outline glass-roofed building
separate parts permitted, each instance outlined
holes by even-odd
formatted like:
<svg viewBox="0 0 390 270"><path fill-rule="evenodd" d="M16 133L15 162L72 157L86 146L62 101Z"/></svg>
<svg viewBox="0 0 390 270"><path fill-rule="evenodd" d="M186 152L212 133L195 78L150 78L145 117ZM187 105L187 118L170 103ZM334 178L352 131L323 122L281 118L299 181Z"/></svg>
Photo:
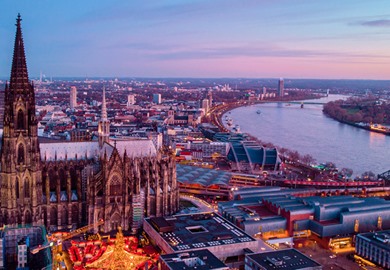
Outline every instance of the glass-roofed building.
<svg viewBox="0 0 390 270"><path fill-rule="evenodd" d="M276 148L267 148L263 146L257 141L251 140L248 134L242 133L220 132L213 136L213 141L225 142L229 142L229 149L227 157L230 162L233 171L252 174L261 172L263 170L278 170L281 162Z"/></svg>
<svg viewBox="0 0 390 270"><path fill-rule="evenodd" d="M230 149L227 157L231 164L233 170L241 172L250 173L254 173L259 172L263 170L277 170L281 162L276 148L266 148L261 145L255 141L236 141L230 143Z"/></svg>

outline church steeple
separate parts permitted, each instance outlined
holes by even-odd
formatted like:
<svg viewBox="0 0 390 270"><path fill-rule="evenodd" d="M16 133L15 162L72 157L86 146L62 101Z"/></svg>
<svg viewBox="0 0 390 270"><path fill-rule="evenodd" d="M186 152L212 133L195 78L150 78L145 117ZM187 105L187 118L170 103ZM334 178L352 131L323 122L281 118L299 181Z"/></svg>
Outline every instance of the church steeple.
<svg viewBox="0 0 390 270"><path fill-rule="evenodd" d="M101 117L102 121L107 121L107 114L106 101L105 92L105 88L103 85L103 92L102 107L102 113Z"/></svg>
<svg viewBox="0 0 390 270"><path fill-rule="evenodd" d="M32 218L40 215L40 206L42 203L42 188L39 145L37 133L37 120L35 114L35 97L33 85L29 82L22 34L20 13L16 21L16 33L12 65L11 72L10 83L6 85L5 91L4 110L4 123L1 152L0 187L1 185L0 208L4 216L0 220L0 224L25 224L34 223L36 224L41 222Z"/></svg>
<svg viewBox="0 0 390 270"><path fill-rule="evenodd" d="M15 39L13 59L11 73L10 88L16 90L28 89L29 83L28 78L28 74L23 39L21 27L21 22L22 20L20 14L18 14L16 26L17 26Z"/></svg>
<svg viewBox="0 0 390 270"><path fill-rule="evenodd" d="M22 34L21 23L22 19L19 13L16 20L16 31L12 64L10 80L9 84L6 85L5 92L4 126L10 127L15 129L24 130L29 133L37 133L37 128L36 130L37 123L35 115L35 94L33 85L29 82L23 38ZM4 133L11 130L5 128Z"/></svg>
<svg viewBox="0 0 390 270"><path fill-rule="evenodd" d="M101 110L101 118L98 124L98 134L99 146L102 147L104 143L105 142L109 142L110 128L110 123L107 116L106 99L105 92L105 88L103 85L102 109Z"/></svg>

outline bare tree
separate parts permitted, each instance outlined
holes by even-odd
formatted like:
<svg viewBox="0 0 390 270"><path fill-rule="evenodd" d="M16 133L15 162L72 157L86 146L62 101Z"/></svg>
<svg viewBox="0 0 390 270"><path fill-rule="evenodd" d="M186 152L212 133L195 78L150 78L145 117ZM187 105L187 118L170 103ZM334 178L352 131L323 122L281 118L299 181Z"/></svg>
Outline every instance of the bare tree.
<svg viewBox="0 0 390 270"><path fill-rule="evenodd" d="M349 168L343 168L342 167L341 172L342 175L348 177L346 178L350 178L352 176L353 172L353 170Z"/></svg>
<svg viewBox="0 0 390 270"><path fill-rule="evenodd" d="M367 171L362 174L362 178L366 180L377 180L377 176L371 171Z"/></svg>
<svg viewBox="0 0 390 270"><path fill-rule="evenodd" d="M312 164L317 160L314 157L309 154L307 154L301 157L301 162L308 165Z"/></svg>
<svg viewBox="0 0 390 270"><path fill-rule="evenodd" d="M290 150L286 153L290 160L294 161L298 161L300 158L300 156L298 152L293 150Z"/></svg>

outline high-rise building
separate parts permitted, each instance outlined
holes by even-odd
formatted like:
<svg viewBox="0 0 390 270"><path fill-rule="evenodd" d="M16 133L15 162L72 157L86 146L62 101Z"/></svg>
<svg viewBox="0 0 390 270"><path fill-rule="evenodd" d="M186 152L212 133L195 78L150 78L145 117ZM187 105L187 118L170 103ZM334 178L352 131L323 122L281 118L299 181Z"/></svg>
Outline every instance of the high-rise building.
<svg viewBox="0 0 390 270"><path fill-rule="evenodd" d="M209 106L209 100L207 99L203 99L202 102L202 107L204 110L206 114L208 112L210 107Z"/></svg>
<svg viewBox="0 0 390 270"><path fill-rule="evenodd" d="M127 107L131 107L130 106L135 104L135 96L133 95L128 95Z"/></svg>
<svg viewBox="0 0 390 270"><path fill-rule="evenodd" d="M213 101L212 92L213 91L209 90L208 95L209 104L209 108L211 108L213 105Z"/></svg>
<svg viewBox="0 0 390 270"><path fill-rule="evenodd" d="M109 125L106 108L105 91L103 91L102 116L99 124L100 132L98 141L68 141L40 142L37 135L38 122L36 118L34 86L29 82L21 26L21 18L18 14L15 43L10 81L5 88L4 128L0 154L1 158L0 181L0 225L44 225L52 230L77 227L85 223L94 223L103 218L105 222L100 229L105 232L113 230L120 226L125 230L138 230L142 217L172 215L178 210L179 202L178 186L176 180L176 168L175 157L169 149L157 151L152 141L144 139L120 140L111 141L108 137Z"/></svg>
<svg viewBox="0 0 390 270"><path fill-rule="evenodd" d="M74 86L72 86L70 90L70 108L73 109L77 106L77 88Z"/></svg>
<svg viewBox="0 0 390 270"><path fill-rule="evenodd" d="M153 102L156 104L161 104L161 94L153 94Z"/></svg>
<svg viewBox="0 0 390 270"><path fill-rule="evenodd" d="M282 78L279 79L278 89L277 96L279 97L283 97L284 95L284 79Z"/></svg>
<svg viewBox="0 0 390 270"><path fill-rule="evenodd" d="M263 87L262 90L262 94L265 95L266 93L266 87Z"/></svg>

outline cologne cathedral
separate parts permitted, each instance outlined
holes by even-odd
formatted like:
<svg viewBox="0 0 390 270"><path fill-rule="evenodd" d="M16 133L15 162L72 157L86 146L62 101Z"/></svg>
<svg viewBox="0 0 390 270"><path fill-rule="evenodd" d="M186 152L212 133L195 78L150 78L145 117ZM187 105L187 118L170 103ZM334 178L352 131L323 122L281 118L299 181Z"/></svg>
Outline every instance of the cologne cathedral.
<svg viewBox="0 0 390 270"><path fill-rule="evenodd" d="M1 195L0 202L0 226L22 224L44 225L51 230L74 228L88 223L92 224L103 218L104 224L100 229L105 232L113 230L120 226L125 230L137 230L142 224L143 218L147 216L161 216L172 215L178 210L179 198L176 176L176 164L171 152L157 149L150 140L114 140L109 137L110 124L107 118L105 94L103 89L102 114L99 123L98 140L84 142L57 141L39 138L37 132L38 122L36 117L34 85L29 81L21 27L21 18L18 14L13 59L10 79L5 88L4 126L1 149L0 178Z"/></svg>

